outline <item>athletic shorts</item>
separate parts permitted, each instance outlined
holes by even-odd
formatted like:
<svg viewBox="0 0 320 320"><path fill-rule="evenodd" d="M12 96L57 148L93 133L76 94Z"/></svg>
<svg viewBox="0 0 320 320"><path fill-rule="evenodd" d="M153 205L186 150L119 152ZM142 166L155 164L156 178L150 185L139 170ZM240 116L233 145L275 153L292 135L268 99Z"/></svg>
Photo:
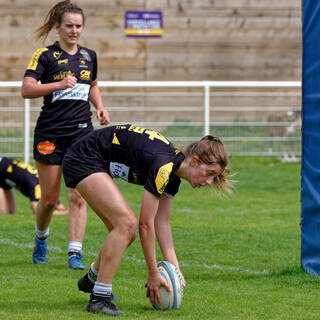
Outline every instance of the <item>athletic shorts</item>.
<svg viewBox="0 0 320 320"><path fill-rule="evenodd" d="M33 152L33 156L36 161L50 165L62 165L62 161L64 156L68 149L74 142L88 134L93 130L91 129L82 132L81 135L67 137L51 138L47 138L39 136L34 136Z"/></svg>
<svg viewBox="0 0 320 320"><path fill-rule="evenodd" d="M68 188L76 188L77 184L84 179L94 173L103 172L109 174L108 170L106 168L106 163L99 161L94 161L87 163L78 158L78 160L72 153L68 152L63 160L63 174L65 183Z"/></svg>

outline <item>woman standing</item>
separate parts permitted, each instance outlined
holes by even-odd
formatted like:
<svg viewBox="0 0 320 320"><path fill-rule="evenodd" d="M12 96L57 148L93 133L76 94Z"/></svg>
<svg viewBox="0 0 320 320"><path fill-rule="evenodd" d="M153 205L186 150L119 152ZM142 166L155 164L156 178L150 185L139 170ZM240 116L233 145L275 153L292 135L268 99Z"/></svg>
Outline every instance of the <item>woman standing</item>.
<svg viewBox="0 0 320 320"><path fill-rule="evenodd" d="M78 141L70 147L63 160L63 172L66 184L69 188L76 188L104 223L109 232L96 260L91 266L88 273L83 276L78 282L79 290L91 293L90 299L87 305L87 312L102 313L117 316L123 313L113 303L117 299L112 293L112 283L124 253L128 246L135 240L137 224L136 216L127 203L113 179L119 177L129 182L144 186L144 190L139 220L139 233L148 271L148 277L146 285L147 293L154 305L155 300L160 300L159 288L163 284L169 291L169 287L158 271L155 246L155 241L157 237L164 259L172 263L180 270L178 260L175 252L171 230L169 222L173 198L178 191L181 179L188 181L193 188L198 188L213 185L220 189L228 188L229 182L227 178L228 166L228 158L222 143L219 139L212 136L207 136L188 146L184 152L177 149L164 137L155 131L127 124L109 127L95 131ZM185 281L181 274L184 286Z"/></svg>
<svg viewBox="0 0 320 320"><path fill-rule="evenodd" d="M53 28L57 31L60 40L49 46L38 49L33 55L25 73L22 88L22 97L27 98L33 98L44 97L44 104L36 125L34 136L34 156L38 171L42 196L36 211L35 244L33 255L33 264L48 263L47 248L47 238L49 234L49 227L53 211L59 197L62 168L62 160L67 150L73 142L93 131L89 100L93 103L97 111L97 117L102 125L109 123L109 114L104 108L97 80L97 58L95 52L79 45L78 41L84 26L84 15L82 9L70 1L66 0L58 3L50 10L43 25L36 30L36 39L46 38ZM69 232L68 263L71 269L85 269L81 262L81 253L86 224L86 202L75 189L68 189L69 213Z"/></svg>

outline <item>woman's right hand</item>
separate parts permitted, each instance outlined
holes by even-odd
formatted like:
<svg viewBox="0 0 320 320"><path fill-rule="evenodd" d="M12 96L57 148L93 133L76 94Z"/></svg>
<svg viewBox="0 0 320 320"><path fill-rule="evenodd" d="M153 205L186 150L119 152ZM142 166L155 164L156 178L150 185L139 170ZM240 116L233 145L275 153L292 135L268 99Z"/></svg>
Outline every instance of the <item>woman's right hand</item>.
<svg viewBox="0 0 320 320"><path fill-rule="evenodd" d="M171 291L169 285L165 280L160 274L158 271L157 273L151 274L149 272L147 283L146 282L145 286L147 289L146 296L150 298L153 305L156 301L160 304L161 303L160 296L160 286L164 286L167 290L167 291Z"/></svg>
<svg viewBox="0 0 320 320"><path fill-rule="evenodd" d="M76 84L77 82L77 78L73 76L69 75L67 75L64 79L60 81L61 87L61 89L73 88Z"/></svg>

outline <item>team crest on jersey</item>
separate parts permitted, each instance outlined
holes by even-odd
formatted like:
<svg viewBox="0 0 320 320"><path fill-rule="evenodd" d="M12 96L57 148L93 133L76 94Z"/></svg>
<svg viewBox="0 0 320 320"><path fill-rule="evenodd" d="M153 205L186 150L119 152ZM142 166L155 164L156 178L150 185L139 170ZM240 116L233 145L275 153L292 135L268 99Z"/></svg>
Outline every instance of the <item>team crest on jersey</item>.
<svg viewBox="0 0 320 320"><path fill-rule="evenodd" d="M169 177L171 173L173 167L173 163L171 162L169 163L168 163L159 168L155 181L156 187L159 194L161 194L164 192L165 188L169 181Z"/></svg>
<svg viewBox="0 0 320 320"><path fill-rule="evenodd" d="M85 60L89 62L91 61L91 58L89 54L86 50L82 49L81 48L80 53Z"/></svg>
<svg viewBox="0 0 320 320"><path fill-rule="evenodd" d="M45 155L53 153L56 147L53 142L48 141L44 141L37 144L37 148L38 152Z"/></svg>
<svg viewBox="0 0 320 320"><path fill-rule="evenodd" d="M59 59L61 57L62 53L62 50L61 52L57 51L55 51L54 53L53 51L53 56L55 59Z"/></svg>

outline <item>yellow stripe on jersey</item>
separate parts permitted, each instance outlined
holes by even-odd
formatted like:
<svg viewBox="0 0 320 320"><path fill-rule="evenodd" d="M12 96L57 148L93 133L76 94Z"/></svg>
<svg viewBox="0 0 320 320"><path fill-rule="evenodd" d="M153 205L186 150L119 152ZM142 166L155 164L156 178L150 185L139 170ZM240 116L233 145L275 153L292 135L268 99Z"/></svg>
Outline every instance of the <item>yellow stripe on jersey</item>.
<svg viewBox="0 0 320 320"><path fill-rule="evenodd" d="M38 200L40 200L41 196L41 189L39 184L38 183L35 187L34 191L35 193L35 198Z"/></svg>
<svg viewBox="0 0 320 320"><path fill-rule="evenodd" d="M155 181L156 187L159 194L162 194L169 180L169 177L173 167L173 162L169 162L171 163L168 163L159 168Z"/></svg>
<svg viewBox="0 0 320 320"><path fill-rule="evenodd" d="M37 69L39 59L42 53L49 50L48 48L41 48L37 50L36 50L31 59L27 68L27 69L32 70L36 70L36 67Z"/></svg>

